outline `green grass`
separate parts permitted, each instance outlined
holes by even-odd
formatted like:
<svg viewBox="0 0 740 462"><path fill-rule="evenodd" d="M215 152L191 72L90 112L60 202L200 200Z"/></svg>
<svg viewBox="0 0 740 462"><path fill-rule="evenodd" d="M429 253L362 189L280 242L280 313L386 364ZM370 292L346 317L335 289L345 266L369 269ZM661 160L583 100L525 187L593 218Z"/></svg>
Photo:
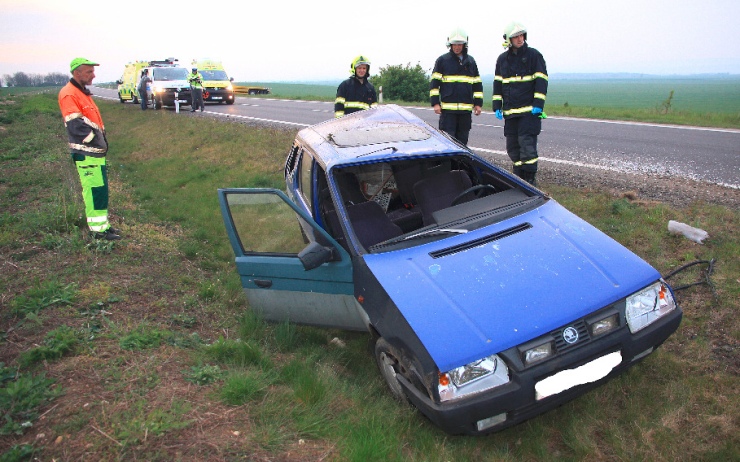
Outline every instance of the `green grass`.
<svg viewBox="0 0 740 462"><path fill-rule="evenodd" d="M627 79L559 79L555 76L550 79L547 98L546 111L547 115L632 121L731 128L740 128L740 76L704 78L700 77ZM272 95L260 96L295 99L333 101L336 93L336 86L281 83L275 84L262 83L273 89ZM492 81L484 81L484 110L491 110ZM426 101L415 103L387 100L384 102L405 105L427 105ZM664 105L672 91L673 97L667 111Z"/></svg>
<svg viewBox="0 0 740 462"><path fill-rule="evenodd" d="M151 460L207 460L216 454L223 460L505 460L735 460L739 458L737 364L740 257L740 212L699 202L683 209L614 197L606 192L542 185L554 198L637 253L664 274L694 260L715 258L714 289L700 285L677 294L686 317L677 333L653 355L627 373L563 407L502 432L479 438L445 435L412 408L394 401L374 364L368 335L264 321L247 307L215 195L218 187L282 186L282 166L295 132L256 128L159 111L140 112L132 106L100 102L111 146L109 157L112 220L126 237L120 242L101 247L87 235L61 121L54 112L55 96L24 96L6 106L0 139L0 264L0 359L3 363L0 402L5 434L0 436L0 455L13 461L32 453L40 459ZM703 246L666 232L670 218L711 231ZM699 266L678 276L688 281L702 277ZM64 196L66 207L50 206Z"/></svg>

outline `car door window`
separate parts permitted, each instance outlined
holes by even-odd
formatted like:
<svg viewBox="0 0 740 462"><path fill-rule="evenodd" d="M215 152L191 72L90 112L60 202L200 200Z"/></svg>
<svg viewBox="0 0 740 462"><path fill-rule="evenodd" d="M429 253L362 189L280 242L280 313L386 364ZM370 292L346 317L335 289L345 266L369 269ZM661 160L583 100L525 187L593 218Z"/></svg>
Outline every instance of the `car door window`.
<svg viewBox="0 0 740 462"><path fill-rule="evenodd" d="M296 214L290 206L276 194L230 194L226 196L234 227L241 243L242 250L245 254L258 253L267 253L279 255L296 255L306 246Z"/></svg>

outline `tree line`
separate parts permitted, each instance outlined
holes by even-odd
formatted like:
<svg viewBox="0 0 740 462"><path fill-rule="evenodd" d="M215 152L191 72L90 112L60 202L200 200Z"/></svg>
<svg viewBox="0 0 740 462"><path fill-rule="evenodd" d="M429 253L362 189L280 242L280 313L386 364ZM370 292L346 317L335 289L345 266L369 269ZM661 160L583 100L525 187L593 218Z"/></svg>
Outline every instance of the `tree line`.
<svg viewBox="0 0 740 462"><path fill-rule="evenodd" d="M382 86L385 99L412 102L418 102L429 101L429 87L430 77L419 63L413 66L409 63L405 65L391 65L381 68L378 74L370 77L370 81L375 87L377 92ZM20 87L64 86L69 80L69 75L61 73L33 74L22 72L17 72L11 75L5 73L0 84L7 86Z"/></svg>
<svg viewBox="0 0 740 462"><path fill-rule="evenodd" d="M64 86L69 81L70 75L58 72L45 74L33 74L22 72L17 72L11 75L5 74L0 82L3 86L26 87Z"/></svg>

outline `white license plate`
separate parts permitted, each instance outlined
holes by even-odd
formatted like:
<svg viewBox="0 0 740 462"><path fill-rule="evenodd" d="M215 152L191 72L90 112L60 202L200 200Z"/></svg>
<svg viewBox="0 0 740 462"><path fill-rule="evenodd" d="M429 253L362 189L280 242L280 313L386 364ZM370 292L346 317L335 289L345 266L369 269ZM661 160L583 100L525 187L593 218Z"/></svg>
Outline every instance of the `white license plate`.
<svg viewBox="0 0 740 462"><path fill-rule="evenodd" d="M223 98L221 97L213 97L210 99L215 100L220 100Z"/></svg>
<svg viewBox="0 0 740 462"><path fill-rule="evenodd" d="M562 392L578 385L594 382L603 378L609 374L622 360L620 351L608 354L574 369L564 370L542 380L535 385L536 399L539 400Z"/></svg>

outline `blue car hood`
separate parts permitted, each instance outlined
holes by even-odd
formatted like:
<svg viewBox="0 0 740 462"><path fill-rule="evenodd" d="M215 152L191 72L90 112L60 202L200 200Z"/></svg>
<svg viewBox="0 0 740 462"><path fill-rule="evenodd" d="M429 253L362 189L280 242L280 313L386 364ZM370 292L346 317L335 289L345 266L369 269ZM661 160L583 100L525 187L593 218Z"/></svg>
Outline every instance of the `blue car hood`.
<svg viewBox="0 0 740 462"><path fill-rule="evenodd" d="M401 250L365 255L367 265L419 338L441 371L447 371L489 355L497 353L554 330L625 297L659 279L659 273L642 259L553 200L543 206L519 216L464 234ZM532 226L522 231L466 250L445 252L435 258L429 253L441 251L527 223Z"/></svg>

